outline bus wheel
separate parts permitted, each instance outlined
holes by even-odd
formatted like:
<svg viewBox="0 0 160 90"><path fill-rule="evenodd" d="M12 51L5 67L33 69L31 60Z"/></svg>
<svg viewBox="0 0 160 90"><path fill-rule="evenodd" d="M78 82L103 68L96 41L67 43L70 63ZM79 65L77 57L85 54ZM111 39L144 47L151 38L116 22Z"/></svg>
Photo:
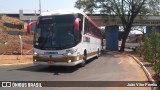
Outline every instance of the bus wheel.
<svg viewBox="0 0 160 90"><path fill-rule="evenodd" d="M83 58L83 62L79 65L83 67L86 65L87 56L87 53L85 52L84 51Z"/></svg>
<svg viewBox="0 0 160 90"><path fill-rule="evenodd" d="M97 58L99 58L100 54L99 48L97 51Z"/></svg>

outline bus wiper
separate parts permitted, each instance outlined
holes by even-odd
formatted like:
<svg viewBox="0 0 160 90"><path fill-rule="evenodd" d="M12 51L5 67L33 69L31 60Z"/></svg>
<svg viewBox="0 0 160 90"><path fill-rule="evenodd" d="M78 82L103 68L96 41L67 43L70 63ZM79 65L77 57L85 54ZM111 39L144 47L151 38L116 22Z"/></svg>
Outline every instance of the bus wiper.
<svg viewBox="0 0 160 90"><path fill-rule="evenodd" d="M42 37L41 36L42 40L38 41L41 45L40 44L40 48L44 48L45 43L48 41L48 37L47 39L46 37L44 41L43 39L45 38Z"/></svg>
<svg viewBox="0 0 160 90"><path fill-rule="evenodd" d="M50 45L53 45L51 44L52 42L52 35L53 37L51 29L47 29L45 30L46 32L49 31L49 35L48 33L45 39L42 43L41 48L44 48L45 45L48 40L49 40L50 43L51 41ZM51 33L51 34L50 35L50 33Z"/></svg>

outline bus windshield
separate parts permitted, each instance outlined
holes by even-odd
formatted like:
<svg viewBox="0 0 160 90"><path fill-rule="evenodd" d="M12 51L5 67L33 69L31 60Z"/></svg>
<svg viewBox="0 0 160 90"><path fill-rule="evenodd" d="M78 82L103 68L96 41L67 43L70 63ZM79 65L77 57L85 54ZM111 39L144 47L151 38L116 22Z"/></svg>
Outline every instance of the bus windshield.
<svg viewBox="0 0 160 90"><path fill-rule="evenodd" d="M70 48L74 46L75 44L74 31L74 27L73 29L74 25L75 15L71 14L67 14L69 15L61 15L47 16L43 16L39 17L39 21L38 21L36 30L34 34L35 38L34 43L34 47L39 49L46 50L58 50Z"/></svg>

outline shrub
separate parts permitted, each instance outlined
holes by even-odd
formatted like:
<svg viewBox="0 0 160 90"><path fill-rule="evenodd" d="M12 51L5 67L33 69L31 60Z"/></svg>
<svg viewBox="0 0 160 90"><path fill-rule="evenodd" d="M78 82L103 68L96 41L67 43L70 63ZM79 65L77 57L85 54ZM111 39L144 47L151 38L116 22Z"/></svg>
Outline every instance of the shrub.
<svg viewBox="0 0 160 90"><path fill-rule="evenodd" d="M160 33L156 31L156 28L154 27L152 28L152 32L150 36L151 37L149 37L145 39L144 48L144 58L146 61L151 62L154 66L154 68L157 74L159 75L160 73Z"/></svg>
<svg viewBox="0 0 160 90"><path fill-rule="evenodd" d="M143 57L144 51L144 47L140 47L136 48L135 52L141 57L142 55Z"/></svg>
<svg viewBox="0 0 160 90"><path fill-rule="evenodd" d="M0 15L0 19L2 19L3 15Z"/></svg>
<svg viewBox="0 0 160 90"><path fill-rule="evenodd" d="M144 59L149 62L153 63L153 62L152 59L153 61L153 56L152 47L150 43L150 38L146 38L145 40L144 47Z"/></svg>

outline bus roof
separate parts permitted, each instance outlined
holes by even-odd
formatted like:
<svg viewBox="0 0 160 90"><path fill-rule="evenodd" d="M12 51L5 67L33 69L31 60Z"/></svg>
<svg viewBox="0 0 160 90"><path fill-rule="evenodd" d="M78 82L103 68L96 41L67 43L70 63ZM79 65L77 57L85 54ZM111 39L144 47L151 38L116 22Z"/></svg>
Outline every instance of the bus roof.
<svg viewBox="0 0 160 90"><path fill-rule="evenodd" d="M78 13L82 14L86 16L86 14L82 11L78 9L62 9L58 10L54 10L49 12L45 12L40 15L40 16L44 16L57 15L70 14L74 14Z"/></svg>
<svg viewBox="0 0 160 90"><path fill-rule="evenodd" d="M98 27L86 14L82 11L78 9L62 9L58 10L54 10L49 12L45 12L40 15L41 16L45 16L58 15L71 14L77 14L78 13L83 15L93 24L98 28Z"/></svg>

